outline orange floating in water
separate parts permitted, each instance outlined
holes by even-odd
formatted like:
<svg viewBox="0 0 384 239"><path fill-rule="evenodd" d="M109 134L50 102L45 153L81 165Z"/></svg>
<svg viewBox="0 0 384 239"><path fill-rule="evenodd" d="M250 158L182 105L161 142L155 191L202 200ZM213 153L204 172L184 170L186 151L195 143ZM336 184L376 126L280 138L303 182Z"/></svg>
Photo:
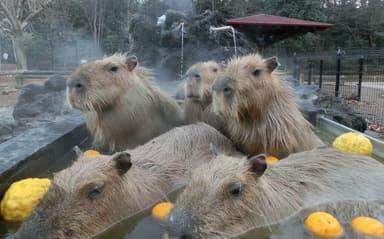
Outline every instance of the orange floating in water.
<svg viewBox="0 0 384 239"><path fill-rule="evenodd" d="M87 150L83 153L87 156L96 156L100 155L100 152L96 150L88 149L90 150Z"/></svg>
<svg viewBox="0 0 384 239"><path fill-rule="evenodd" d="M165 219L166 219L169 213L173 206L173 203L169 202L161 202L154 206L152 210L152 216L158 219L164 220Z"/></svg>
<svg viewBox="0 0 384 239"><path fill-rule="evenodd" d="M277 157L273 156L267 156L266 158L266 162L271 163L275 163L279 161L279 159Z"/></svg>
<svg viewBox="0 0 384 239"><path fill-rule="evenodd" d="M370 236L377 237L381 238L384 237L384 224L377 220L373 218L369 217L356 217L351 221L351 225L354 230L362 234Z"/></svg>
<svg viewBox="0 0 384 239"><path fill-rule="evenodd" d="M318 239L333 239L337 238L342 235L343 231L342 227L337 219L328 213L324 212L314 212L307 217L305 221L305 225L308 230L312 233L312 235Z"/></svg>

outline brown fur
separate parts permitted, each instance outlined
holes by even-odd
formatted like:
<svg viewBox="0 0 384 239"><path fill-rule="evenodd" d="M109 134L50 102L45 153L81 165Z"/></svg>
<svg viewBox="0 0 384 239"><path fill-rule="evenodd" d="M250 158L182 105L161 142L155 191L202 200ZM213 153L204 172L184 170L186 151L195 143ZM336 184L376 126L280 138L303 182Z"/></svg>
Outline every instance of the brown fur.
<svg viewBox="0 0 384 239"><path fill-rule="evenodd" d="M128 56L116 54L111 57L80 65L71 75L68 81L67 93L68 99L73 108L79 109L85 114L87 125L94 139L94 145L109 151L121 150L131 148L144 143L150 139L170 129L183 123L183 117L180 109L175 100L170 97L156 86L152 83L153 78L150 70L138 65L136 56Z"/></svg>
<svg viewBox="0 0 384 239"><path fill-rule="evenodd" d="M222 117L227 122L229 134L232 140L247 154L252 154L267 153L282 158L287 156L291 153L307 150L314 148L316 144L316 138L311 129L311 125L303 116L296 105L293 92L287 81L281 80L277 74L272 74L272 72L277 65L276 61L270 59L264 60L258 55L249 55L240 58L236 58L229 61L225 70L214 82L212 87L213 91L213 111Z"/></svg>
<svg viewBox="0 0 384 239"><path fill-rule="evenodd" d="M209 61L205 62L200 62L195 64L188 69L186 73L185 92L185 119L186 123L204 122L210 125L223 132L224 128L224 122L220 120L220 118L212 112L212 93L211 86L217 75L223 70L223 66L213 61Z"/></svg>
<svg viewBox="0 0 384 239"><path fill-rule="evenodd" d="M232 157L221 155L193 171L192 178L184 191L178 198L169 216L169 229L171 236L179 236L186 235L190 238L226 238L243 233L253 228L267 226L291 215L301 209L322 203L344 200L384 199L384 165L369 157L345 153L330 149L323 148L289 155L289 157L275 164L268 164L266 170L259 165L266 165L264 161ZM233 197L232 190L234 185L240 185L243 190Z"/></svg>
<svg viewBox="0 0 384 239"><path fill-rule="evenodd" d="M185 184L190 175L190 170L213 158L208 144L212 143L229 153L236 153L230 141L213 128L202 123L192 125L176 128L152 140L144 145L128 151L131 159L131 165L127 164L127 160L115 160L125 155L124 153L117 153L111 156L104 155L95 157L82 156L70 167L54 175L53 183L46 195L33 213L21 227L16 235L18 239L25 238L44 239L42 238L72 239L89 238L93 235L104 230L112 224L132 215L140 210L152 205L174 188ZM91 201L88 197L90 190L94 189L96 185L104 185L104 191Z"/></svg>

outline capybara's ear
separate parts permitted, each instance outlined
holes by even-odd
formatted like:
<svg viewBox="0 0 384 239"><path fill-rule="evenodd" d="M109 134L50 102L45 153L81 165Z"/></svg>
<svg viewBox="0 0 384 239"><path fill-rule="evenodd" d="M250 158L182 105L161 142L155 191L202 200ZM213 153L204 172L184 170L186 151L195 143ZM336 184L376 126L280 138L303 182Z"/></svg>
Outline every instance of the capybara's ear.
<svg viewBox="0 0 384 239"><path fill-rule="evenodd" d="M118 171L119 174L122 175L126 173L131 167L132 165L131 160L131 156L129 153L125 152L117 152L119 153L115 153L112 157L112 159L115 163L115 166Z"/></svg>
<svg viewBox="0 0 384 239"><path fill-rule="evenodd" d="M275 70L279 65L279 63L277 57L274 56L274 57L267 58L264 62L266 63L267 68L270 74L273 70Z"/></svg>
<svg viewBox="0 0 384 239"><path fill-rule="evenodd" d="M254 173L259 177L263 175L263 174L267 168L267 164L265 160L266 160L266 155L262 154L258 154L260 155L249 156L248 159L250 163L251 166L249 170Z"/></svg>
<svg viewBox="0 0 384 239"><path fill-rule="evenodd" d="M126 60L125 62L128 67L129 71L132 71L137 65L138 60L136 56L134 55L130 55L132 56L126 56Z"/></svg>
<svg viewBox="0 0 384 239"><path fill-rule="evenodd" d="M81 149L76 145L77 146L74 146L72 150L76 153L77 157L79 157L83 155L83 153Z"/></svg>
<svg viewBox="0 0 384 239"><path fill-rule="evenodd" d="M218 152L217 148L212 144L214 143L210 143L210 149L214 157L217 157L219 153Z"/></svg>

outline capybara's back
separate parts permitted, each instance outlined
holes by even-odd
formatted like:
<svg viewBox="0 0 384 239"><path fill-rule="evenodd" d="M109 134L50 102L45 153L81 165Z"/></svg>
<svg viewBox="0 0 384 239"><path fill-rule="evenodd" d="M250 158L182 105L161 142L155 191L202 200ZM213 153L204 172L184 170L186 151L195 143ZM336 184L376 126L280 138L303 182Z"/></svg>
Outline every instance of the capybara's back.
<svg viewBox="0 0 384 239"><path fill-rule="evenodd" d="M144 143L150 139L163 133L176 126L183 124L183 116L181 111L175 100L154 85L152 75L150 71L144 67L138 65L136 56L127 56L120 54L116 54L110 57L80 65L70 76L67 83L67 94L69 102L73 108L79 109L85 114L87 125L94 139L94 146L108 151L123 150L127 148L131 148Z"/></svg>
<svg viewBox="0 0 384 239"><path fill-rule="evenodd" d="M295 102L293 92L287 81L281 80L278 74L273 73L278 64L276 58L262 59L260 55L253 54L242 57L233 59L229 61L223 73L219 75L212 85L213 95L213 111L217 114L221 116L228 126L228 131L231 138L245 153L252 154L267 153L282 158L286 157L291 153L303 151L311 149L315 147L317 142L317 137L313 134L310 123L305 119L299 110Z"/></svg>
<svg viewBox="0 0 384 239"><path fill-rule="evenodd" d="M267 226L291 215L302 208L340 200L371 200L384 198L384 165L370 157L345 153L331 149L320 148L309 151L293 154L275 164L266 164L264 155L259 155L240 158L222 155L194 170L192 178L183 192L178 198L168 218L170 235L180 239L183 235L189 238L228 238L257 227Z"/></svg>
<svg viewBox="0 0 384 239"><path fill-rule="evenodd" d="M133 215L139 211L152 205L169 192L179 186L184 185L190 176L191 170L199 165L212 159L212 153L209 146L211 142L225 152L230 154L235 153L234 148L229 140L213 128L205 124L201 123L176 128L151 140L147 143L134 149L116 153L112 155L89 156L83 155L70 167L54 175L53 183L44 197L30 216L21 226L15 236L19 239L44 239L48 238L65 239L69 238L76 239L89 238L96 234L101 232L122 219Z"/></svg>

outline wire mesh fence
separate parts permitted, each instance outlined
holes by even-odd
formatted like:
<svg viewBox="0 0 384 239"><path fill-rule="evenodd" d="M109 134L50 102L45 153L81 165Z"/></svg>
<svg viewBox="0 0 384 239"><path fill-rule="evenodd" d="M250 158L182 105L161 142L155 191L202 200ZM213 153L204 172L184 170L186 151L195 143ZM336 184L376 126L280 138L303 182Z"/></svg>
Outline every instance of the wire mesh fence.
<svg viewBox="0 0 384 239"><path fill-rule="evenodd" d="M285 58L286 68L289 71L304 84L315 84L319 86L320 90L323 94L336 96L345 99L355 112L366 119L369 125L375 129L375 131L384 132L384 55L375 54L381 50L370 51L365 54L361 51L349 51L350 55L340 50L335 54L316 54L301 56L297 55L289 58Z"/></svg>

